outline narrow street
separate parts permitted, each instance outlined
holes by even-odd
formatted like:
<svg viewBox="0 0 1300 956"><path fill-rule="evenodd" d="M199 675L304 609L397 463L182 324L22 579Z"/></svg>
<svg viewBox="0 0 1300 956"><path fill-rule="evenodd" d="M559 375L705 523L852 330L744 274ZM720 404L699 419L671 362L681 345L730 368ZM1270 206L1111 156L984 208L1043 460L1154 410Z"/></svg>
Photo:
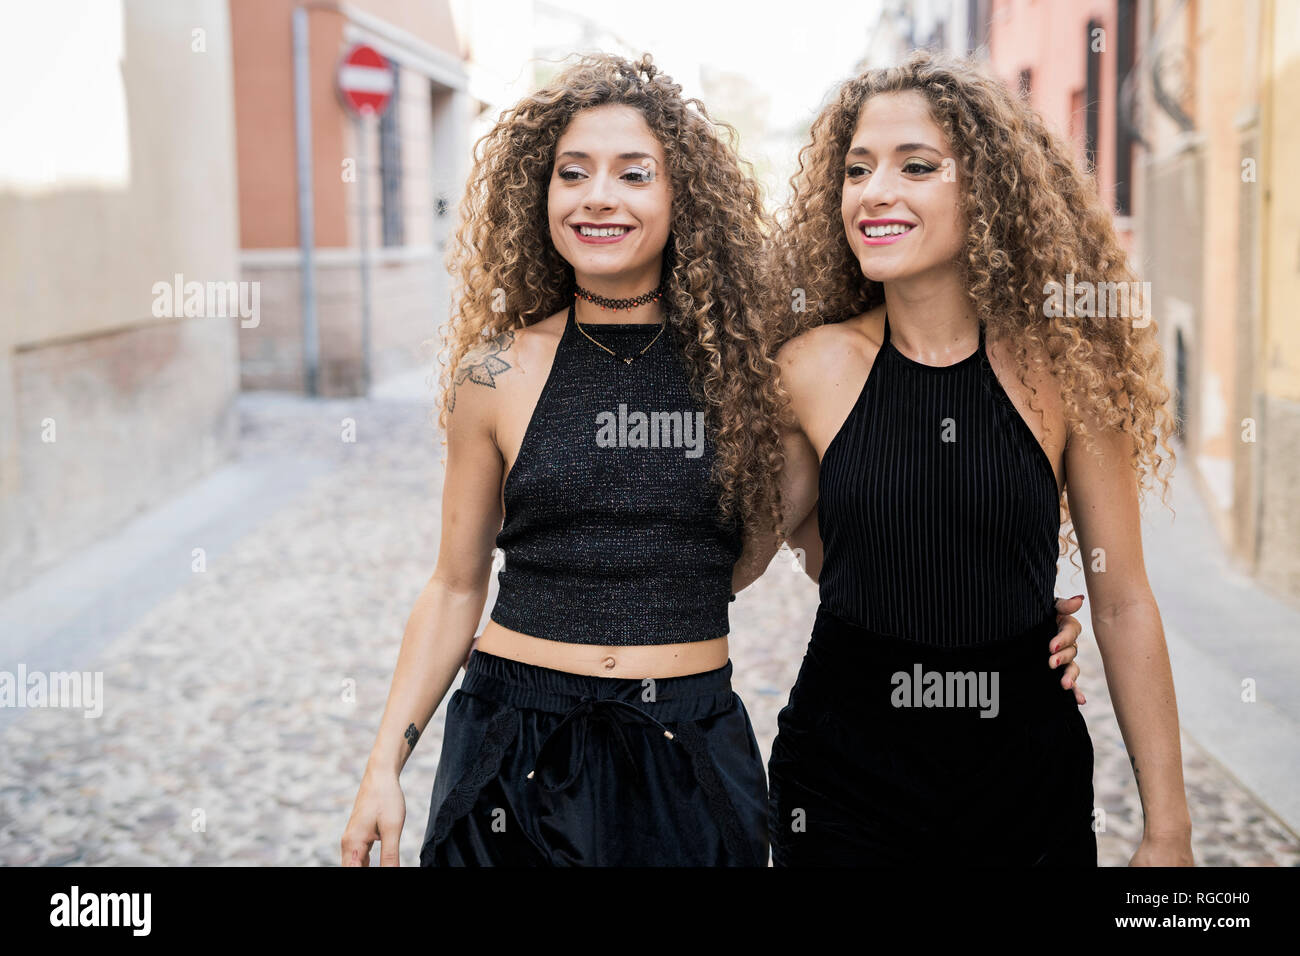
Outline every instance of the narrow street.
<svg viewBox="0 0 1300 956"><path fill-rule="evenodd" d="M407 615L434 566L438 543L441 457L423 383L410 380L379 389L371 400L308 400L271 393L242 394L240 457L158 513L146 516L0 603L0 658L36 670L103 670L104 709L96 720L67 709L0 709L0 865L219 864L337 865L341 835L380 716ZM1181 707L1185 714L1183 748L1198 865L1300 865L1300 839L1224 768L1219 733L1229 733L1199 682L1213 636L1205 582L1192 572L1173 579L1159 573L1159 554L1184 543L1166 529L1149 537L1148 559L1170 636ZM803 652L817 602L815 587L783 555L732 607L732 644L738 687L766 756ZM1096 747L1095 795L1107 821L1099 839L1101 865L1125 866L1140 837L1142 820L1138 796L1107 694L1096 644L1085 630L1082 684L1089 702L1083 707ZM402 774L408 812L401 847L402 865L416 865L440 746L444 703ZM1292 717L1264 702L1250 716L1261 723L1255 744L1295 732ZM1214 589L1211 602L1225 621L1256 596L1246 585ZM1277 608L1275 626L1295 626L1294 612ZM1294 759L1279 752L1275 763L1294 769ZM355 442L344 441L348 420L355 422ZM1185 622L1202 620L1204 634Z"/></svg>

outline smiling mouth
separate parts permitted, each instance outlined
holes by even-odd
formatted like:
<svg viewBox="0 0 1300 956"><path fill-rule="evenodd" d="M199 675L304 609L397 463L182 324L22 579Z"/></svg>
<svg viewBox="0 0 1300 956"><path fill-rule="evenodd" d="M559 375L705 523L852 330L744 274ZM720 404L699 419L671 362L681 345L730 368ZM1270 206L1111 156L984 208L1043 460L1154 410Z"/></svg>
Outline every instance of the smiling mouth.
<svg viewBox="0 0 1300 956"><path fill-rule="evenodd" d="M877 239L894 237L903 235L911 231L916 226L896 223L879 226L860 226L859 230L867 239Z"/></svg>
<svg viewBox="0 0 1300 956"><path fill-rule="evenodd" d="M576 225L572 227L578 235L589 238L613 238L620 237L631 231L633 227L618 225L599 227L584 225Z"/></svg>

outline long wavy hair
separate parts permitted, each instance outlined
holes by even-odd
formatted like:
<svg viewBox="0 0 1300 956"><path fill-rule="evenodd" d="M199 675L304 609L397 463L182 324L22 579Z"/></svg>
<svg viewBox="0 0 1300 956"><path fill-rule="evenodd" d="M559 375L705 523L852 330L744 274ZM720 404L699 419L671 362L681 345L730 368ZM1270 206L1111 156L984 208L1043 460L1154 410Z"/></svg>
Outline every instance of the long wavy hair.
<svg viewBox="0 0 1300 956"><path fill-rule="evenodd" d="M522 328L559 311L571 301L575 280L572 266L559 255L550 238L547 200L557 141L576 112L610 103L636 108L663 147L673 193L670 230L663 263L667 332L686 365L692 395L705 412L715 445L712 477L718 487L721 518L754 527L780 527L779 471L782 464L778 426L781 405L770 385L776 374L775 347L760 310L762 267L772 228L750 166L738 159L734 126L711 119L699 100L683 98L680 86L656 68L647 53L635 62L613 55L583 55L547 85L503 113L492 129L477 141L458 228L446 261L456 287L450 320L443 326L438 424L446 435L448 387L468 351L504 330ZM504 296L505 311L493 310L494 296Z"/></svg>
<svg viewBox="0 0 1300 956"><path fill-rule="evenodd" d="M1080 434L1085 411L1107 428L1123 431L1131 441L1129 454L1141 494L1157 483L1167 506L1169 473L1176 458L1169 442L1174 427L1154 320L1144 327L1107 317L1047 316L1044 304L1048 282L1065 285L1071 273L1076 281L1128 283L1137 279L1116 234L1111 213L1099 198L1093 171L1079 168L1072 146L1046 126L1039 114L971 59L917 50L900 66L870 70L842 84L813 123L810 142L799 153L799 168L791 179L792 198L780 217L780 229L771 248L769 305L780 343L819 324L844 321L884 302L884 285L866 278L845 236L841 208L845 158L862 108L870 96L914 90L926 98L933 121L943 130L955 154L967 235L957 261L972 307L988 337L1009 343L1021 381L1036 399L1038 391L1025 380L1031 352L1046 356L1062 388L1065 418L1070 435ZM1065 495L1061 494L1062 554L1075 542Z"/></svg>

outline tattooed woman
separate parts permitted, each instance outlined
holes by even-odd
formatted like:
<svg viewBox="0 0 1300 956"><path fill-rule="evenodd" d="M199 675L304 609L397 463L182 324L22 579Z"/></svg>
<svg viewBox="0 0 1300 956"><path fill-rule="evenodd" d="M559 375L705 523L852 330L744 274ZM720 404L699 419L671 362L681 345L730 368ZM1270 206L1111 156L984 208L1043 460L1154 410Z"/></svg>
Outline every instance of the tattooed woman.
<svg viewBox="0 0 1300 956"><path fill-rule="evenodd" d="M587 56L506 113L478 145L451 264L461 289L447 339L450 353L440 421L446 432L447 462L438 563L407 628L384 718L343 843L344 863L360 860L378 835L384 862L395 862L404 809L397 776L415 738L428 722L469 651L488 589L494 543L506 555L496 602L450 703L420 862L424 865L767 865L766 784L762 760L744 705L732 689L727 639L733 571L742 550L744 524L777 522L775 399L765 385L776 368L757 311L763 216L759 191L705 111L650 61Z"/></svg>
<svg viewBox="0 0 1300 956"><path fill-rule="evenodd" d="M494 544L505 553L497 600L451 700L420 858L422 865L767 865L767 780L746 709L731 687L728 603L770 560L779 523L781 453L773 344L759 311L765 221L759 191L706 111L644 57L637 64L609 55L583 59L505 114L480 143L451 260L461 288L450 331L449 383L440 412L448 447L438 564L407 626L386 710L342 844L344 864L363 865L376 837L383 863L394 864L405 810L397 775L466 657L486 599Z"/></svg>
<svg viewBox="0 0 1300 956"><path fill-rule="evenodd" d="M1138 496L1172 458L1160 353L1150 321L1075 304L1060 309L1050 290L1134 280L1096 185L1034 111L970 62L918 52L900 67L870 71L845 83L813 124L778 247L775 287L807 297L806 313L785 302L779 370L797 422L797 440L786 443L787 507L819 584L821 603L798 680L781 715L769 767L772 854L775 865L875 864L1096 865L1091 741L1075 700L1038 664L1040 641L1056 630L1051 597L1060 553L1076 543L1085 556L1092 619L1124 740L1135 765L1146 827L1133 864L1191 864L1190 823L1183 787L1175 696L1160 618L1143 566Z"/></svg>

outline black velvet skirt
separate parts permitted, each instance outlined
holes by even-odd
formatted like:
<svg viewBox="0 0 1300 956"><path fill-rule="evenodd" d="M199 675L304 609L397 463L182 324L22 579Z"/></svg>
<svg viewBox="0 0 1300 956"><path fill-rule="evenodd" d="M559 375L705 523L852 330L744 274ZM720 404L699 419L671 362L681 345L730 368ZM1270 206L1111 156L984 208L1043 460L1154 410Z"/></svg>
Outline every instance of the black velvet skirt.
<svg viewBox="0 0 1300 956"><path fill-rule="evenodd" d="M1048 668L1048 641L1057 631L1055 615L1022 634L973 648L937 649L871 632L819 608L812 636L787 706L781 711L769 766L770 828L773 866L1097 866L1093 817L1093 745L1072 691L1060 686L1061 669Z"/></svg>
<svg viewBox="0 0 1300 956"><path fill-rule="evenodd" d="M767 785L762 759L747 712L731 685L732 662L716 670L680 677L647 680L587 676L534 666L475 650L461 686L449 701L442 747L420 859L421 866L767 866Z"/></svg>

